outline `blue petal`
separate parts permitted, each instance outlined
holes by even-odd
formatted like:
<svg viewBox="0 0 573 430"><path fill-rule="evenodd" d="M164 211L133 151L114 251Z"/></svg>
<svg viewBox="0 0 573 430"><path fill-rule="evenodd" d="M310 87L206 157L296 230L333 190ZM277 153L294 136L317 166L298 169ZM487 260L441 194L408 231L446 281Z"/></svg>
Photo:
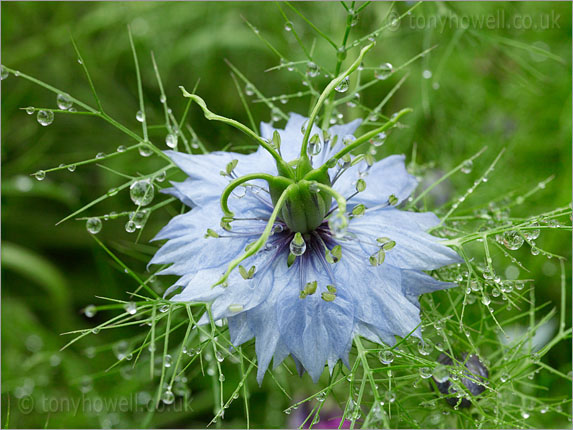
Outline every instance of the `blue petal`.
<svg viewBox="0 0 573 430"><path fill-rule="evenodd" d="M372 254L377 250L376 239L380 237L388 237L396 242L396 246L386 253L386 258L384 263L405 269L430 270L461 261L457 253L451 249L439 243L440 239L429 234L417 227L416 222L423 226L427 225L428 219L434 217L416 217L409 212L401 211L391 208L381 210L367 211L365 215L351 221L348 231L355 234L362 243L362 248L366 254Z"/></svg>
<svg viewBox="0 0 573 430"><path fill-rule="evenodd" d="M361 177L366 183L366 189L353 197L352 202L358 204L363 204L367 207L372 208L381 205L386 204L390 195L396 196L400 202L407 198L416 188L417 182L413 176L407 173L404 163L405 155L392 155L373 164L369 170L366 170L367 166L364 161L350 168L335 182L334 189L347 198L355 192L356 183Z"/></svg>

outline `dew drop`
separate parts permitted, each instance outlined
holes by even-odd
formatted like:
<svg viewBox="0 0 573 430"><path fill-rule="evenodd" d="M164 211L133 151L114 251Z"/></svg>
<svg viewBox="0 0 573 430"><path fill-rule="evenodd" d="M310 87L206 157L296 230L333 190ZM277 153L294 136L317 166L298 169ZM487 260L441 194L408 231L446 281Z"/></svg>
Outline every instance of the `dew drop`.
<svg viewBox="0 0 573 430"><path fill-rule="evenodd" d="M432 375L432 370L428 367L422 367L420 368L419 369L419 373L421 378L426 379L430 378Z"/></svg>
<svg viewBox="0 0 573 430"><path fill-rule="evenodd" d="M506 231L503 235L503 243L508 249L512 250L516 250L520 248L524 243L524 239L522 235L518 232L514 230Z"/></svg>
<svg viewBox="0 0 573 430"><path fill-rule="evenodd" d="M89 305L84 308L83 312L86 317L91 318L95 316L97 312L95 305Z"/></svg>
<svg viewBox="0 0 573 430"><path fill-rule="evenodd" d="M5 79L9 76L9 72L4 66L0 66L0 80L4 80Z"/></svg>
<svg viewBox="0 0 573 430"><path fill-rule="evenodd" d="M304 254L306 250L306 243L303 238L301 241L298 241L296 237L290 242L289 248L291 253L296 256L300 256Z"/></svg>
<svg viewBox="0 0 573 430"><path fill-rule="evenodd" d="M127 341L123 340L122 340L113 345L112 349L114 354L118 360L122 360L125 359L128 353L129 345Z"/></svg>
<svg viewBox="0 0 573 430"><path fill-rule="evenodd" d="M149 142L142 142L138 149L141 156L146 157L148 157L152 155L153 151L151 145L150 146Z"/></svg>
<svg viewBox="0 0 573 430"><path fill-rule="evenodd" d="M164 367L168 368L172 366L172 357L170 354L166 354L163 359Z"/></svg>
<svg viewBox="0 0 573 430"><path fill-rule="evenodd" d="M31 107L27 107L25 110L28 115L32 115L35 111L35 108L30 106Z"/></svg>
<svg viewBox="0 0 573 430"><path fill-rule="evenodd" d="M430 79L432 76L432 72L429 70L424 70L422 74L423 78L426 79Z"/></svg>
<svg viewBox="0 0 573 430"><path fill-rule="evenodd" d="M167 99L166 100L166 96L163 94L161 94L160 99L160 103L165 104Z"/></svg>
<svg viewBox="0 0 573 430"><path fill-rule="evenodd" d="M67 110L71 108L73 104L73 102L69 95L65 94L58 94L57 97L57 105L59 109L63 110Z"/></svg>
<svg viewBox="0 0 573 430"><path fill-rule="evenodd" d="M350 78L346 77L335 87L336 92L343 93L347 91L349 87L349 79Z"/></svg>
<svg viewBox="0 0 573 430"><path fill-rule="evenodd" d="M39 181L43 181L45 179L46 175L45 171L41 170L37 170L39 171L35 172L33 176Z"/></svg>
<svg viewBox="0 0 573 430"><path fill-rule="evenodd" d="M319 154L322 150L322 143L318 134L314 134L310 139L308 143L308 147L307 151L309 156L315 156Z"/></svg>
<svg viewBox="0 0 573 430"><path fill-rule="evenodd" d="M286 22L284 27L285 31L289 32L292 31L293 27L292 23L289 21L287 22Z"/></svg>
<svg viewBox="0 0 573 430"><path fill-rule="evenodd" d="M37 120L39 124L43 126L47 126L51 124L53 122L54 118L54 114L52 111L40 110L39 110L37 114Z"/></svg>
<svg viewBox="0 0 573 430"><path fill-rule="evenodd" d="M153 201L154 195L154 189L153 185L149 179L135 181L130 187L130 195L131 199L136 205L141 206L145 206L149 204Z"/></svg>
<svg viewBox="0 0 573 430"><path fill-rule="evenodd" d="M145 113L144 115L143 111L139 110L136 114L136 120L141 123L143 123L145 120Z"/></svg>
<svg viewBox="0 0 573 430"><path fill-rule="evenodd" d="M379 80L384 80L388 78L392 73L393 71L393 67L391 63L385 63L381 65L380 65L378 69L375 70L375 78Z"/></svg>
<svg viewBox="0 0 573 430"><path fill-rule="evenodd" d="M89 218L86 222L86 228L88 232L92 234L96 234L100 232L102 228L102 223L100 219L95 217L91 217L93 218Z"/></svg>
<svg viewBox="0 0 573 430"><path fill-rule="evenodd" d="M95 158L98 159L104 158L105 157L105 153L101 152L97 153Z"/></svg>
<svg viewBox="0 0 573 430"><path fill-rule="evenodd" d="M124 145L121 145L117 147L117 152L121 152L119 153L125 152L126 148Z"/></svg>
<svg viewBox="0 0 573 430"><path fill-rule="evenodd" d="M164 404L168 405L173 404L174 400L175 400L175 396L171 390L167 390L162 393L161 400Z"/></svg>
<svg viewBox="0 0 573 430"><path fill-rule="evenodd" d="M418 350L420 354L424 356L428 356L432 351L433 350L433 346L428 342L419 341L418 346Z"/></svg>
<svg viewBox="0 0 573 430"><path fill-rule="evenodd" d="M394 353L390 350L384 350L386 351L381 351L378 355L379 359L382 364L390 364L393 362L394 358Z"/></svg>
<svg viewBox="0 0 573 430"><path fill-rule="evenodd" d="M131 315L133 315L137 313L137 304L134 302L129 302L124 304L124 308L127 313Z"/></svg>
<svg viewBox="0 0 573 430"><path fill-rule="evenodd" d="M131 220L130 220L126 223L125 228L126 232L131 233L135 232L137 228L136 223Z"/></svg>
<svg viewBox="0 0 573 430"><path fill-rule="evenodd" d="M314 62L310 61L307 64L306 74L310 77L313 78L319 75L319 69L318 67Z"/></svg>
<svg viewBox="0 0 573 430"><path fill-rule="evenodd" d="M219 376L219 378L218 378L220 382L224 382L225 380L225 376L222 372Z"/></svg>
<svg viewBox="0 0 573 430"><path fill-rule="evenodd" d="M467 174L471 173L471 172L473 168L473 161L471 160L466 160L462 165L460 170L461 170L462 173Z"/></svg>
<svg viewBox="0 0 573 430"><path fill-rule="evenodd" d="M221 363L222 362L224 361L224 357L222 353L220 351L216 351L215 356L216 360Z"/></svg>
<svg viewBox="0 0 573 430"><path fill-rule="evenodd" d="M337 211L331 215L328 220L328 225L331 232L335 238L341 238L345 236L347 228L348 223L348 219L345 214L339 211Z"/></svg>
<svg viewBox="0 0 573 430"><path fill-rule="evenodd" d="M488 306L491 302L491 300L487 294L484 294L482 297L481 302L486 306Z"/></svg>
<svg viewBox="0 0 573 430"><path fill-rule="evenodd" d="M253 86L251 84L247 84L245 87L245 94L248 96L253 96L255 94Z"/></svg>
<svg viewBox="0 0 573 430"><path fill-rule="evenodd" d="M164 313L168 311L169 309L169 305L166 304L166 305L161 306L159 310L162 313Z"/></svg>
<svg viewBox="0 0 573 430"><path fill-rule="evenodd" d="M387 134L384 132L382 132L370 139L370 143L376 147L382 146L384 143L387 137Z"/></svg>
<svg viewBox="0 0 573 430"><path fill-rule="evenodd" d="M505 372L501 374L500 377L501 382L506 382L510 379L510 375L506 372Z"/></svg>
<svg viewBox="0 0 573 430"><path fill-rule="evenodd" d="M165 139L166 145L170 148L176 148L178 143L178 137L177 135L173 133L168 133Z"/></svg>
<svg viewBox="0 0 573 430"><path fill-rule="evenodd" d="M282 104L286 104L288 102L288 98L284 95L281 95L279 98L280 103Z"/></svg>

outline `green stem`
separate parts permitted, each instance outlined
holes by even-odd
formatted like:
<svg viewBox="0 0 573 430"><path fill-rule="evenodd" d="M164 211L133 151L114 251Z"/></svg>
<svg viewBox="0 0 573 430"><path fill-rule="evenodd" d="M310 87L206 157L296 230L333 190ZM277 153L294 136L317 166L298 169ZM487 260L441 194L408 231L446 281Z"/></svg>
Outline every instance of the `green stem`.
<svg viewBox="0 0 573 430"><path fill-rule="evenodd" d="M337 85L345 79L349 75L358 68L364 56L375 44L369 44L362 49L358 57L347 70L337 77L332 80L323 91L313 109L307 123L301 149L301 157L307 157L307 148L308 142L312 128L319 111L327 98Z"/></svg>
<svg viewBox="0 0 573 430"><path fill-rule="evenodd" d="M225 273L217 283L215 283L212 287L223 284L227 279L232 271L243 261L254 254L262 248L271 234L274 223L288 195L296 185L293 183L284 190L277 202L273 211L261 236L253 243L249 246L247 251L241 256L231 261Z"/></svg>
<svg viewBox="0 0 573 430"><path fill-rule="evenodd" d="M369 132L364 134L348 145L332 157L331 160L338 160L362 144L378 134L394 126L399 120L402 116L410 112L412 112L412 108L405 108L400 111L387 122L382 126ZM329 163L327 162L318 169L326 170Z"/></svg>
<svg viewBox="0 0 573 430"><path fill-rule="evenodd" d="M276 177L272 175L263 173L256 173L243 176L233 180L229 184L224 190L222 194L220 199L221 207L223 211L226 216L234 216L234 213L229 209L228 204L228 199L232 191L239 186L244 183L251 180L257 179L261 179L266 181L270 184L275 183L281 180L281 177ZM284 178L288 181L289 185L293 182L289 179Z"/></svg>
<svg viewBox="0 0 573 430"><path fill-rule="evenodd" d="M199 106L203 111L205 117L209 120L214 120L222 122L232 126L258 141L260 145L266 149L275 160L279 169L279 173L290 177L292 173L292 168L285 162L270 144L259 136L252 130L250 128L235 120L218 115L209 110L204 100L198 96L190 93L182 86L180 86L183 96L189 98L199 105Z"/></svg>

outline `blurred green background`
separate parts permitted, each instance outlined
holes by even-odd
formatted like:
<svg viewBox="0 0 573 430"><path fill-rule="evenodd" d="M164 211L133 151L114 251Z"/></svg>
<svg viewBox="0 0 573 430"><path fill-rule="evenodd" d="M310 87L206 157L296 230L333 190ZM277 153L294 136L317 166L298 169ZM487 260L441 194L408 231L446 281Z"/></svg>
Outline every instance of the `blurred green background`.
<svg viewBox="0 0 573 430"><path fill-rule="evenodd" d="M492 177L461 208L479 207L516 189L522 195L553 174L555 179L512 212L517 216L528 216L571 203L571 3L508 3L472 2L468 3L424 3L406 16L397 29L384 31L365 63L366 68L389 62L397 67L431 46L438 45L432 52L362 94L362 103L373 108L408 71L409 76L384 109L386 115L406 106L414 108L404 128L390 137L380 154L407 153L409 161L415 143L418 164L433 166L426 173L446 172L487 144L488 150L476 161L472 174L454 176L445 190L453 198L467 189L503 147L507 150ZM13 427L135 427L141 424L143 413L100 413L22 412L19 401L29 395L35 399L81 395L82 376L100 373L116 360L108 348L91 360L85 351L131 335L130 330L99 333L63 352L58 352L67 339L59 333L91 326L114 315L101 312L89 321L80 310L102 296L124 299L134 284L105 254L86 231L84 222L69 221L56 227L55 222L122 182L120 178L94 165L48 175L41 183L30 178L31 172L89 158L134 143L104 122L90 117L57 115L52 126L42 127L20 107L56 107L54 94L12 75L2 82L2 425ZM137 88L126 26L131 26L141 65L149 122L161 124L163 112L149 53L154 51L169 101L177 116L185 105L177 86L192 88L200 78L198 91L213 111L244 122L248 120L224 59L229 60L268 97L305 90L298 74L286 70L263 72L280 61L245 23L246 19L290 61L306 60L292 33L284 30L284 20L276 4L263 2L122 2L2 2L2 63L58 87L82 100L92 103L90 91L69 39L73 34L107 111L120 122L139 132ZM106 222L99 238L143 274L146 256L153 252L147 243L177 210L164 209L153 214L136 246L122 220ZM506 18L529 15L533 22L555 24L543 29L487 28L442 28L421 24L452 13L470 16L498 15L502 10ZM157 414L151 424L157 427L204 427L211 417L212 398L202 377L189 382L195 397L192 412ZM536 280L537 302L559 301L558 264L523 249L515 254L532 272L527 276ZM296 3L296 7L339 44L345 28L346 11L339 3ZM195 108L188 119L209 149L220 149L228 143L243 145L248 141L229 128L207 122ZM306 47L314 46L315 61L332 72L337 53L286 5L281 5ZM253 427L284 427L288 417L280 412L285 406L266 388L253 392L252 404L267 406L253 412ZM96 380L85 392L122 396L154 387L136 377L116 373ZM390 10L390 3L372 3L362 12L349 40L379 28ZM128 173L149 173L163 165L160 160L142 158L135 152L105 164ZM572 245L568 233L550 232L541 235L539 246L570 258ZM133 208L127 194L123 192L86 212L96 215ZM547 360L565 373L571 369L571 343L553 350ZM241 405L229 411L223 426L243 426ZM255 120L270 121L269 109L261 103L252 104ZM308 113L308 99L293 100L283 110ZM360 112L344 108L344 120L352 120ZM415 3L395 4L395 10L402 14ZM327 83L326 78L316 78L318 89ZM551 52L551 57L536 51L535 47ZM356 48L347 55L350 60L358 53ZM160 132L151 140L163 141Z"/></svg>

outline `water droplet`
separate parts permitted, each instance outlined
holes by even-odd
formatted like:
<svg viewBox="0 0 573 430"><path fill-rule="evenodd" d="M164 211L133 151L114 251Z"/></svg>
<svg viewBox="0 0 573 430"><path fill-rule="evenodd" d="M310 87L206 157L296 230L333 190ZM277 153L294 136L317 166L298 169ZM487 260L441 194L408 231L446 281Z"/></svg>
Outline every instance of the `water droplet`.
<svg viewBox="0 0 573 430"><path fill-rule="evenodd" d="M59 109L63 110L67 110L71 108L73 104L73 102L69 95L65 94L58 94L57 97L57 105Z"/></svg>
<svg viewBox="0 0 573 430"><path fill-rule="evenodd" d="M224 382L225 380L225 376L222 372L219 376L219 380L220 382Z"/></svg>
<svg viewBox="0 0 573 430"><path fill-rule="evenodd" d="M491 302L491 300L487 294L484 294L482 297L481 302L486 306L488 306Z"/></svg>
<svg viewBox="0 0 573 430"><path fill-rule="evenodd" d="M145 115L143 111L139 110L136 114L136 120L141 123L143 123L145 120Z"/></svg>
<svg viewBox="0 0 573 430"><path fill-rule="evenodd" d="M43 126L47 126L51 124L53 122L54 118L54 114L52 111L40 110L39 110L37 114L37 122Z"/></svg>
<svg viewBox="0 0 573 430"><path fill-rule="evenodd" d="M251 84L247 84L245 87L245 94L248 96L253 96L255 94L254 89L254 88Z"/></svg>
<svg viewBox="0 0 573 430"><path fill-rule="evenodd" d="M93 218L89 218L86 222L86 228L88 232L92 234L96 234L100 232L102 228L102 223L100 219L95 217L91 217Z"/></svg>
<svg viewBox="0 0 573 430"><path fill-rule="evenodd" d="M27 107L25 110L28 115L32 115L35 111L35 108L30 106L31 107Z"/></svg>
<svg viewBox="0 0 573 430"><path fill-rule="evenodd" d="M131 315L132 315L136 314L137 310L137 304L134 302L129 302L124 304L124 308L127 313Z"/></svg>
<svg viewBox="0 0 573 430"><path fill-rule="evenodd" d="M39 171L35 172L33 176L39 181L41 181L45 179L46 175L45 171L41 170L37 170Z"/></svg>
<svg viewBox="0 0 573 430"><path fill-rule="evenodd" d="M430 79L432 76L432 72L429 70L424 70L422 74L423 78L426 79Z"/></svg>
<svg viewBox="0 0 573 430"><path fill-rule="evenodd" d="M166 354L164 357L163 362L164 367L168 368L171 367L172 363L172 357L170 354Z"/></svg>
<svg viewBox="0 0 573 430"><path fill-rule="evenodd" d="M314 134L310 139L308 143L308 147L307 151L309 156L315 156L319 154L322 150L322 143L318 134Z"/></svg>
<svg viewBox="0 0 573 430"><path fill-rule="evenodd" d="M418 350L421 355L425 356L429 355L432 351L433 350L433 346L428 342L419 341L418 346Z"/></svg>
<svg viewBox="0 0 573 430"><path fill-rule="evenodd" d="M168 133L165 139L166 145L170 148L176 148L178 143L178 137L177 135L173 133Z"/></svg>
<svg viewBox="0 0 573 430"><path fill-rule="evenodd" d="M438 90L440 87L440 83L438 82L434 82L432 83L432 87L434 90Z"/></svg>
<svg viewBox="0 0 573 430"><path fill-rule="evenodd" d="M83 312L86 317L91 318L95 316L97 312L95 305L89 305L84 308Z"/></svg>
<svg viewBox="0 0 573 430"><path fill-rule="evenodd" d="M432 373L433 378L435 379L437 383L443 383L447 381L449 379L450 375L447 366L443 365L444 364L439 364L439 365L435 367Z"/></svg>
<svg viewBox="0 0 573 430"><path fill-rule="evenodd" d="M291 241L289 247L291 253L296 256L300 256L304 254L306 250L306 243L302 237L302 235L298 241L296 235Z"/></svg>
<svg viewBox="0 0 573 430"><path fill-rule="evenodd" d="M507 382L510 378L510 376L507 372L503 372L500 376L501 383L502 382Z"/></svg>
<svg viewBox="0 0 573 430"><path fill-rule="evenodd" d="M146 157L152 156L153 150L149 142L142 142L138 149L141 156Z"/></svg>
<svg viewBox="0 0 573 430"><path fill-rule="evenodd" d="M516 250L520 248L524 243L524 239L522 235L518 232L514 230L506 231L503 235L503 243L508 249L512 250Z"/></svg>
<svg viewBox="0 0 573 430"><path fill-rule="evenodd" d="M378 355L379 359L382 364L390 364L393 362L394 358L394 353L390 350L384 350L386 351L381 351Z"/></svg>
<svg viewBox="0 0 573 430"><path fill-rule="evenodd" d="M123 360L127 356L129 348L129 345L127 341L123 340L114 344L112 348L114 354L118 360Z"/></svg>
<svg viewBox="0 0 573 430"><path fill-rule="evenodd" d="M145 206L149 204L153 201L154 195L154 189L153 185L149 179L135 181L130 187L130 195L131 199L136 205L141 206Z"/></svg>
<svg viewBox="0 0 573 430"><path fill-rule="evenodd" d="M393 71L393 67L391 63L385 63L379 66L379 68L375 70L375 78L379 80L384 80L388 78L392 73Z"/></svg>
<svg viewBox="0 0 573 430"><path fill-rule="evenodd" d="M393 403L396 399L396 394L392 391L387 391L385 395L386 400L390 403Z"/></svg>
<svg viewBox="0 0 573 430"><path fill-rule="evenodd" d="M243 198L246 194L247 190L245 186L237 186L232 192L233 196L234 196L240 199L241 198Z"/></svg>
<svg viewBox="0 0 573 430"><path fill-rule="evenodd" d="M523 232L523 236L528 240L535 240L539 237L540 233L540 229L534 229L532 230L524 230ZM530 225L536 227L540 224L536 222L532 224Z"/></svg>
<svg viewBox="0 0 573 430"><path fill-rule="evenodd" d="M173 404L174 400L175 400L175 396L171 390L167 390L162 393L161 400L164 404L168 405Z"/></svg>
<svg viewBox="0 0 573 430"><path fill-rule="evenodd" d="M292 23L289 21L287 22L286 22L284 27L285 31L289 32L292 31L293 27Z"/></svg>
<svg viewBox="0 0 573 430"><path fill-rule="evenodd" d="M135 232L137 228L136 223L131 220L130 220L126 223L125 228L126 232L131 233Z"/></svg>
<svg viewBox="0 0 573 430"><path fill-rule="evenodd" d="M319 69L318 67L314 62L310 61L307 64L307 68L306 73L309 77L313 78L319 75Z"/></svg>
<svg viewBox="0 0 573 430"><path fill-rule="evenodd" d="M9 72L4 66L0 66L0 80L4 80L5 79L9 76Z"/></svg>
<svg viewBox="0 0 573 430"><path fill-rule="evenodd" d="M460 169L462 173L467 174L471 173L471 172L473 168L473 161L471 160L466 160L462 165L461 169Z"/></svg>
<svg viewBox="0 0 573 430"><path fill-rule="evenodd" d="M387 134L384 132L382 132L370 139L370 143L376 147L383 145L387 137Z"/></svg>
<svg viewBox="0 0 573 430"><path fill-rule="evenodd" d="M93 388L93 382L91 377L87 376L83 376L80 381L79 389L83 394L90 392Z"/></svg>
<svg viewBox="0 0 573 430"><path fill-rule="evenodd" d="M529 412L525 410L522 410L521 413L522 418L524 419L528 419L530 416Z"/></svg>
<svg viewBox="0 0 573 430"><path fill-rule="evenodd" d="M343 93L347 91L349 87L349 79L350 78L346 77L335 87L336 92Z"/></svg>
<svg viewBox="0 0 573 430"><path fill-rule="evenodd" d="M420 368L419 369L419 373L421 378L426 379L430 378L432 375L432 370L428 367L422 367Z"/></svg>
<svg viewBox="0 0 573 430"><path fill-rule="evenodd" d="M170 307L166 303L166 305L161 306L159 310L162 313L164 313L168 311Z"/></svg>
<svg viewBox="0 0 573 430"><path fill-rule="evenodd" d="M160 103L164 104L165 102L166 104L166 100L167 100L165 95L163 94L161 94L160 97Z"/></svg>
<svg viewBox="0 0 573 430"><path fill-rule="evenodd" d="M330 216L328 220L328 225L331 232L335 238L341 238L345 236L348 224L348 220L347 216L343 213L338 210Z"/></svg>
<svg viewBox="0 0 573 430"><path fill-rule="evenodd" d="M125 152L126 148L124 145L121 145L117 147L117 152Z"/></svg>
<svg viewBox="0 0 573 430"><path fill-rule="evenodd" d="M104 158L105 157L105 153L101 152L97 153L95 158L98 159Z"/></svg>

